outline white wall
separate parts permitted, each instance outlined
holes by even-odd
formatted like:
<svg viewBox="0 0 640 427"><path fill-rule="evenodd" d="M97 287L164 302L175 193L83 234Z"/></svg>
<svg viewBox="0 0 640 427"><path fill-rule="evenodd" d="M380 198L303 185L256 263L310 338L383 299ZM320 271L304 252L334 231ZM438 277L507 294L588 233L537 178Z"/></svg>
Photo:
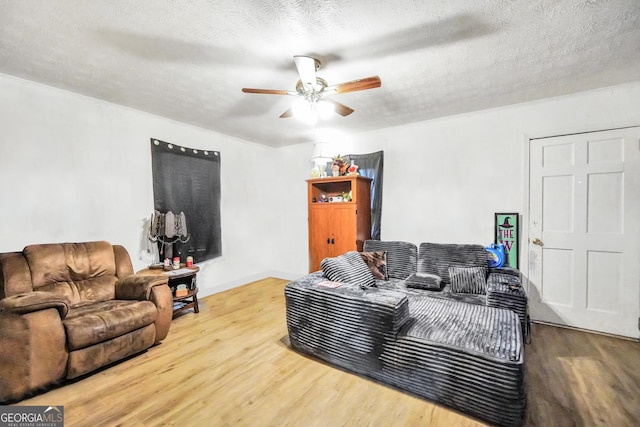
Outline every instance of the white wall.
<svg viewBox="0 0 640 427"><path fill-rule="evenodd" d="M223 256L200 264L199 285L202 296L264 276L273 266L278 254L262 245L272 242L274 217L281 222L273 207L276 203L264 189L273 187L269 181L275 178L265 172L264 164L274 164L276 150L90 98L0 74L0 252L19 251L27 244L105 240L126 246L136 271L151 263L144 226L153 209L150 137L188 147L221 151L221 162Z"/></svg>
<svg viewBox="0 0 640 427"><path fill-rule="evenodd" d="M561 97L423 122L335 139L331 145L334 153L363 153L384 150L385 159L381 236L383 240L406 240L418 244L422 242L469 243L487 244L493 241L493 220L495 212L518 212L525 215L522 219L525 233L527 217L526 170L528 138L640 124L640 82ZM291 257L302 263L300 253L306 250L306 241L297 237L306 234L306 218L298 208L290 221L291 237L283 247L283 258ZM291 181L301 181L308 176L308 167L289 171ZM305 190L296 188L296 197L304 204ZM282 152L302 154L299 147L288 147ZM305 146L308 158L313 148Z"/></svg>
<svg viewBox="0 0 640 427"><path fill-rule="evenodd" d="M281 272L288 272L284 277L281 273L278 277L282 277L292 279L308 273L308 236L307 205L307 184L304 180L309 179L312 166L310 159L313 152L313 144L300 144L277 150L277 163L281 168L275 178L274 187L270 190L277 202L274 208L277 214L272 221L271 228L277 232L272 238L272 248L278 255L272 269Z"/></svg>
<svg viewBox="0 0 640 427"><path fill-rule="evenodd" d="M308 272L306 182L311 166L312 143L273 149L82 96L6 76L0 77L0 252L21 250L26 244L104 239L127 247L137 271L149 263L143 227L153 208L149 138L156 138L189 147L222 152L222 209L223 257L200 264L199 284L202 296L270 275L291 278ZM493 239L493 212L515 211L525 213L526 137L640 124L640 82L630 84L513 106L467 114L333 139L335 154L385 151L384 194L381 237L386 240L489 243Z"/></svg>

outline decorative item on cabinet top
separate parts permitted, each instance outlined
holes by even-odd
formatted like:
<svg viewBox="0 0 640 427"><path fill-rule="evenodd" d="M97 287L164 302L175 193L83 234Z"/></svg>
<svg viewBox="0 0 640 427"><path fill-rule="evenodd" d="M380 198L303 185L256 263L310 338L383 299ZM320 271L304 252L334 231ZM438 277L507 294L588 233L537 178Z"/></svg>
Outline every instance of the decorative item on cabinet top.
<svg viewBox="0 0 640 427"><path fill-rule="evenodd" d="M332 170L333 177L344 176L349 176L358 175L358 167L352 160L349 164L342 156L338 155L332 159L331 171Z"/></svg>

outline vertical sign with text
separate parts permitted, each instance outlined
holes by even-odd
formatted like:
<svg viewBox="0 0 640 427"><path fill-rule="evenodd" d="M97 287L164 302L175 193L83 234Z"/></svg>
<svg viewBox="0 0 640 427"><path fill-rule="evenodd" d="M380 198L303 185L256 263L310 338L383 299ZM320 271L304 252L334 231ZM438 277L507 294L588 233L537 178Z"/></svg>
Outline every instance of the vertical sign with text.
<svg viewBox="0 0 640 427"><path fill-rule="evenodd" d="M495 243L504 245L505 253L505 265L517 269L519 264L519 228L518 213L495 213L494 223L495 225Z"/></svg>

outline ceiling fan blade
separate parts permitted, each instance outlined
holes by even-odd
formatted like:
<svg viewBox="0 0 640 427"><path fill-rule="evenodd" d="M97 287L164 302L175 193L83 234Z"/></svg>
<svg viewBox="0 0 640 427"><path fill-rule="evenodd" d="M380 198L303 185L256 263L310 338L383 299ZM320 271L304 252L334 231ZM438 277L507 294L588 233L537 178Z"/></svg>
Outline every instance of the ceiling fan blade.
<svg viewBox="0 0 640 427"><path fill-rule="evenodd" d="M317 60L311 57L305 56L294 56L294 59L297 70L301 80L305 88L310 84L315 88L317 84L316 75L316 66Z"/></svg>
<svg viewBox="0 0 640 427"><path fill-rule="evenodd" d="M293 110L294 109L290 108L287 110L278 117L281 118L287 118L292 116L293 114Z"/></svg>
<svg viewBox="0 0 640 427"><path fill-rule="evenodd" d="M354 112L354 109L351 108L343 104L331 99L323 98L323 101L328 102L334 105L335 111L338 115L339 114L344 117Z"/></svg>
<svg viewBox="0 0 640 427"><path fill-rule="evenodd" d="M294 92L293 93L285 90L280 90L262 89L246 88L242 88L242 92L246 93L263 94L285 95L298 94Z"/></svg>
<svg viewBox="0 0 640 427"><path fill-rule="evenodd" d="M371 77L355 80L348 82L342 83L328 87L325 91L326 92L345 93L377 88L381 86L381 79L377 76Z"/></svg>

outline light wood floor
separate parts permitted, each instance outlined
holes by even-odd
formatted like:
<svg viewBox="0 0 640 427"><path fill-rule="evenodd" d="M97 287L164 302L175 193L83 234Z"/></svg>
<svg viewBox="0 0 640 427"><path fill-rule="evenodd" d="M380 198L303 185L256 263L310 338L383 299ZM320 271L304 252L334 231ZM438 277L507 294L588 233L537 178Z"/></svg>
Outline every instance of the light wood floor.
<svg viewBox="0 0 640 427"><path fill-rule="evenodd" d="M159 345L144 353L87 377L23 401L19 405L64 405L66 426L306 426L479 426L483 424L465 416L418 398L305 357L288 348L283 290L286 280L266 279L202 299L200 314L189 312L174 320L168 337ZM526 348L526 357L529 404L526 425L547 426L615 426L638 425L640 417L640 343L542 325L534 325L533 343Z"/></svg>

